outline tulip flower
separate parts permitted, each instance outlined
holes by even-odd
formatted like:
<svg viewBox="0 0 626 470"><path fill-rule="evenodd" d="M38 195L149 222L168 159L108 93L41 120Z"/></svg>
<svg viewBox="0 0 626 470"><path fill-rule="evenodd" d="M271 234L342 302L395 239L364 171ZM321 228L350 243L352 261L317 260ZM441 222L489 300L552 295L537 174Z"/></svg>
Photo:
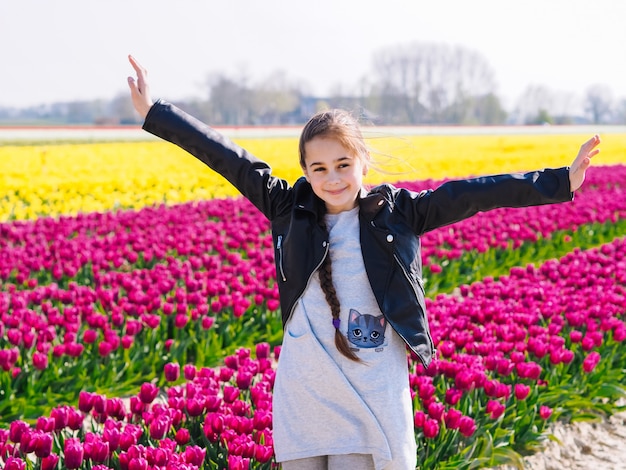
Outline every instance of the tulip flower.
<svg viewBox="0 0 626 470"><path fill-rule="evenodd" d="M451 408L445 414L444 421L448 429L458 429L460 425L460 418L462 417L462 413L458 410Z"/></svg>
<svg viewBox="0 0 626 470"><path fill-rule="evenodd" d="M152 383L148 382L144 382L141 386L139 394L139 397L142 403L149 404L153 402L159 392L159 387ZM171 380L174 381L178 378Z"/></svg>
<svg viewBox="0 0 626 470"><path fill-rule="evenodd" d="M523 384L515 384L514 388L514 392L516 399L521 401L526 399L531 391L531 387L527 385Z"/></svg>
<svg viewBox="0 0 626 470"><path fill-rule="evenodd" d="M163 439L168 431L171 425L171 420L167 416L161 415L153 419L149 426L149 433L151 438L157 440Z"/></svg>
<svg viewBox="0 0 626 470"><path fill-rule="evenodd" d="M486 407L486 411L492 419L498 419L504 412L506 408L503 404L495 400L488 400Z"/></svg>
<svg viewBox="0 0 626 470"><path fill-rule="evenodd" d="M541 405L539 410L539 414L541 418L545 420L549 419L552 414L553 410L549 407L544 405Z"/></svg>
<svg viewBox="0 0 626 470"><path fill-rule="evenodd" d="M34 353L32 358L33 364L34 367L39 370L45 370L48 366L48 355L44 354L37 352L38 353Z"/></svg>
<svg viewBox="0 0 626 470"><path fill-rule="evenodd" d="M49 455L41 459L41 470L55 470L57 467L59 460L59 456L56 454L52 453Z"/></svg>
<svg viewBox="0 0 626 470"><path fill-rule="evenodd" d="M165 378L169 382L174 382L178 380L180 376L180 365L177 363L172 362L165 364L164 369Z"/></svg>
<svg viewBox="0 0 626 470"><path fill-rule="evenodd" d="M188 463L195 466L200 467L203 465L206 453L206 449L194 445L186 448L183 454L183 460Z"/></svg>
<svg viewBox="0 0 626 470"><path fill-rule="evenodd" d="M148 470L149 466L147 459L140 457L136 457L138 458L132 458L128 463L128 470Z"/></svg>
<svg viewBox="0 0 626 470"><path fill-rule="evenodd" d="M190 438L190 434L188 429L184 428L179 428L181 429L178 429L175 435L175 440L178 445L183 446L187 444L189 442Z"/></svg>
<svg viewBox="0 0 626 470"><path fill-rule="evenodd" d="M427 418L423 425L423 431L426 438L432 439L438 436L440 430L438 421L434 419Z"/></svg>
<svg viewBox="0 0 626 470"><path fill-rule="evenodd" d="M71 469L77 469L81 467L83 461L84 451L82 444L79 438L69 438L65 440L64 447L64 461L66 468Z"/></svg>
<svg viewBox="0 0 626 470"><path fill-rule="evenodd" d="M183 374L185 379L189 381L191 381L195 378L196 374L196 367L192 364L185 364L183 367Z"/></svg>
<svg viewBox="0 0 626 470"><path fill-rule="evenodd" d="M589 373L593 371L599 362L601 358L601 356L598 352L594 351L593 350L583 361L583 368L584 372Z"/></svg>
<svg viewBox="0 0 626 470"><path fill-rule="evenodd" d="M462 416L459 420L459 430L462 435L466 437L471 437L476 430L476 425L474 419L468 416Z"/></svg>
<svg viewBox="0 0 626 470"><path fill-rule="evenodd" d="M5 460L5 464L4 469L7 470L25 470L26 468L26 462L19 458L15 457L9 457Z"/></svg>

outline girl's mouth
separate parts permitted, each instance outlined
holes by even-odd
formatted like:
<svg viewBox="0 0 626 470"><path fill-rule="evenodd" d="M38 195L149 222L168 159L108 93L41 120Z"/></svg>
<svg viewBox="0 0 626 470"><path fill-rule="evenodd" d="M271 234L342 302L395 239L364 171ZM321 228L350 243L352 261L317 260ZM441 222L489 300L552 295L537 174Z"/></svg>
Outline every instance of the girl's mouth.
<svg viewBox="0 0 626 470"><path fill-rule="evenodd" d="M327 190L327 193L334 196L341 194L347 188L341 188L343 189L331 190Z"/></svg>

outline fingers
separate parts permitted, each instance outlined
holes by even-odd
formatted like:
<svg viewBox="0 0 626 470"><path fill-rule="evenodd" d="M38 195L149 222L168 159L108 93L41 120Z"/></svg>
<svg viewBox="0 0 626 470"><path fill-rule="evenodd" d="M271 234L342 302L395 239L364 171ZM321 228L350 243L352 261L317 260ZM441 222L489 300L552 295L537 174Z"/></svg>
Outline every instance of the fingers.
<svg viewBox="0 0 626 470"><path fill-rule="evenodd" d="M596 148L601 142L600 137L596 134L586 142L582 144L576 160L587 160L587 167L590 163L589 159L596 155L600 152L600 149Z"/></svg>
<svg viewBox="0 0 626 470"><path fill-rule="evenodd" d="M147 76L147 70L139 64L139 63L132 55L128 55L128 58L131 65L135 71L138 77L143 77Z"/></svg>
<svg viewBox="0 0 626 470"><path fill-rule="evenodd" d="M590 167L592 158L600 152L600 148L596 148L600 143L600 137L597 135L594 136L581 145L579 152L571 166L570 171L570 186L572 191L576 191L582 184L585 178L586 170Z"/></svg>
<svg viewBox="0 0 626 470"><path fill-rule="evenodd" d="M135 71L137 76L136 83L133 79L133 83L136 89L140 94L144 94L147 89L147 77L148 73L146 69L142 66L139 63L132 55L129 55L128 58L131 65ZM129 78L129 84L132 82Z"/></svg>
<svg viewBox="0 0 626 470"><path fill-rule="evenodd" d="M596 134L582 145L579 154L586 154L593 153L593 155L597 154L599 151L598 149L594 150L600 143L601 141L599 135Z"/></svg>
<svg viewBox="0 0 626 470"><path fill-rule="evenodd" d="M147 70L139 64L135 58L129 54L128 59L138 78L128 77L127 80L129 86L134 107L141 116L145 118L149 110L153 103L150 97L149 88L147 80Z"/></svg>

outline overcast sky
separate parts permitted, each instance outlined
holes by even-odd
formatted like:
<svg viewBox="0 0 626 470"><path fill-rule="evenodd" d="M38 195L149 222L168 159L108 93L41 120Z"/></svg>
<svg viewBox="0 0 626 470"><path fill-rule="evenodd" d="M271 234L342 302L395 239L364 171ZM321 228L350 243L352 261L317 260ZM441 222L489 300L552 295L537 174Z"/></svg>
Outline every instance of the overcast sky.
<svg viewBox="0 0 626 470"><path fill-rule="evenodd" d="M325 94L338 82L350 87L371 71L373 54L382 48L419 41L459 45L480 52L493 69L498 86L497 93L509 104L514 102L529 85L543 85L552 90L583 95L588 86L601 83L609 86L615 98L626 98L626 0L613 0L199 0L0 0L0 106L22 106L78 99L107 99L127 91L126 78L132 71L126 57L131 52L150 71L152 95L174 100L206 95L206 78L215 71L233 75L247 74L252 83L282 69L291 80L307 82L314 93Z"/></svg>

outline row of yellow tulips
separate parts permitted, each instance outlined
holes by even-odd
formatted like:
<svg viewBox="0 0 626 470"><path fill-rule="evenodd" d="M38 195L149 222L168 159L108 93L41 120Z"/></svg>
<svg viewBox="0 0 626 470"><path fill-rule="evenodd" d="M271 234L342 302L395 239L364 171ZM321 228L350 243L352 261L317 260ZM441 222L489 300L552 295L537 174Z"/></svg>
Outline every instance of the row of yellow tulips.
<svg viewBox="0 0 626 470"><path fill-rule="evenodd" d="M138 142L11 146L0 146L0 221L32 219L43 216L73 215L80 212L104 211L119 208L137 208L160 203L174 204L194 200L234 196L237 192L220 177L207 169L195 159L173 145L160 142ZM367 137L379 171L370 172L367 182L371 184L386 181L436 179L531 169L569 164L588 135L567 135L475 135L394 137L373 135ZM297 153L297 139L293 138L239 139L237 142L272 165L276 174L293 182L301 175ZM607 165L626 162L626 134L610 134L603 138L602 151L594 164Z"/></svg>

